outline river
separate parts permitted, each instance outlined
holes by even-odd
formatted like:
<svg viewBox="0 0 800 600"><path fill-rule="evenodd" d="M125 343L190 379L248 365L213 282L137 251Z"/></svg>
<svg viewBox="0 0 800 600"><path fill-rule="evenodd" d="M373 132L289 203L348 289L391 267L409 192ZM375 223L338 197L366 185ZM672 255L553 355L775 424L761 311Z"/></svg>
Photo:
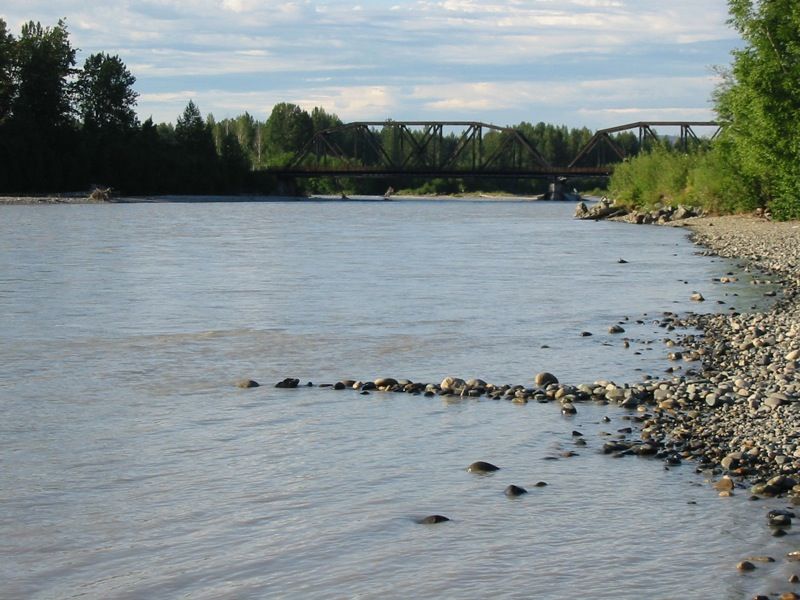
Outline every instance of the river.
<svg viewBox="0 0 800 600"><path fill-rule="evenodd" d="M449 375L530 386L537 371L551 371L563 382L635 381L673 366L683 373L694 365L666 361L668 332L656 323L662 311L746 309L760 301L758 292L731 262L699 256L682 229L575 221L564 203L480 200L202 202L0 207L0 559L4 598L560 598L570 596L604 598L750 597L765 580L738 574L733 566L749 552L785 552L744 494L721 500L689 464L667 470L653 459L611 459L600 452L603 442L631 424L627 412L611 406L581 405L575 417L562 416L556 406L333 390L318 384L386 376L436 382ZM488 477L465 472L472 461L489 460L502 468ZM434 512L452 518L447 524L419 525L416 520ZM502 492L512 482L531 492L511 501ZM302 379L298 390L273 388L285 376ZM740 281L724 286L713 279L735 270ZM263 387L241 390L234 383L243 378L256 379ZM580 430L588 445L576 447L573 430ZM606 333L613 323L623 323L625 334ZM706 303L689 302L693 291L703 293Z"/></svg>

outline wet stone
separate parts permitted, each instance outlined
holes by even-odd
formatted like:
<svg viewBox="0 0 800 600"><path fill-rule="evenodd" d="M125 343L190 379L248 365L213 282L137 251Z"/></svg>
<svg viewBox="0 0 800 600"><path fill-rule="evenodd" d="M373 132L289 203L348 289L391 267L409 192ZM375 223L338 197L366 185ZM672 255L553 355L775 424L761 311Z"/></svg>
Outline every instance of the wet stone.
<svg viewBox="0 0 800 600"><path fill-rule="evenodd" d="M293 388L297 388L299 384L299 379L293 378L286 378L274 385L277 388L285 388L289 389Z"/></svg>
<svg viewBox="0 0 800 600"><path fill-rule="evenodd" d="M483 461L477 461L469 465L467 469L468 472L482 474L494 472L499 470L500 468L493 464Z"/></svg>
<svg viewBox="0 0 800 600"><path fill-rule="evenodd" d="M511 497L517 497L528 493L526 489L512 484L506 487L504 491L505 495Z"/></svg>
<svg viewBox="0 0 800 600"><path fill-rule="evenodd" d="M418 520L417 522L420 524L436 524L451 521L448 517L441 515L431 515Z"/></svg>
<svg viewBox="0 0 800 600"><path fill-rule="evenodd" d="M736 568L740 571L751 571L756 569L756 567L751 561L744 560L737 563Z"/></svg>
<svg viewBox="0 0 800 600"><path fill-rule="evenodd" d="M261 385L254 380L250 379L243 379L245 380L240 380L236 382L236 386L243 389L259 387Z"/></svg>

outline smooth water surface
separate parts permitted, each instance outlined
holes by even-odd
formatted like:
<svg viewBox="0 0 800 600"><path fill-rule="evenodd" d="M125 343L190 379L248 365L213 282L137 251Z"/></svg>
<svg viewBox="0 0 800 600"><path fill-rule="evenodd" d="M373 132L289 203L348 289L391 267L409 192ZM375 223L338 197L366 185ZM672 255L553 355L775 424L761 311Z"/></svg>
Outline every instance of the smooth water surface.
<svg viewBox="0 0 800 600"><path fill-rule="evenodd" d="M665 331L654 323L662 311L742 309L759 300L744 276L734 287L713 283L733 265L697 256L679 229L574 221L568 204L520 202L284 202L1 207L0 219L0 473L0 596L12 598L195 598L562 597L567 593L595 598L745 597L765 581L786 581L782 565L742 578L731 567L747 553L782 552L793 540L774 541L763 524L763 510L738 497L718 500L689 465L667 471L657 462L601 456L602 442L631 423L613 407L581 406L578 417L566 419L551 405L479 401L450 402L396 394L362 394L316 387L282 391L271 386L288 375L317 383L386 376L436 382L447 375L529 384L536 371L550 370L567 382L631 381L666 369ZM493 461L503 469L485 478L464 470L478 459ZM447 514L453 522L424 527L414 520L432 513ZM510 501L501 492L511 482L531 489L531 494ZM233 383L244 376L260 380L262 388L239 390ZM606 330L623 321L630 348ZM584 432L587 448L574 447L572 430ZM687 301L696 289L708 299L702 306Z"/></svg>

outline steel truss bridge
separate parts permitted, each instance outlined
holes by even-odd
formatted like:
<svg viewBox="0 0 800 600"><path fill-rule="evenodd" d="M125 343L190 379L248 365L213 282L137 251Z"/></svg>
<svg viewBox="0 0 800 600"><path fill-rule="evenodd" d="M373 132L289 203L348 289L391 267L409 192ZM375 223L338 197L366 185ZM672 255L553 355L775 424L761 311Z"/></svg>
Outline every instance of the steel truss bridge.
<svg viewBox="0 0 800 600"><path fill-rule="evenodd" d="M693 141L700 141L693 128L714 128L712 139L720 132L720 125L713 121L642 121L598 130L567 165L550 165L540 151L517 129L473 121L389 121L355 122L317 132L287 166L269 168L262 171L282 179L317 177L392 177L397 176L427 178L515 178L608 177L613 171L613 164L597 158L594 166L586 166L593 154L599 157L610 151L619 162L628 157L624 149L613 139L614 134L638 131L639 148L649 141L659 141L655 128L670 128L680 133L675 137L684 149ZM488 136L495 136L492 144L484 144Z"/></svg>

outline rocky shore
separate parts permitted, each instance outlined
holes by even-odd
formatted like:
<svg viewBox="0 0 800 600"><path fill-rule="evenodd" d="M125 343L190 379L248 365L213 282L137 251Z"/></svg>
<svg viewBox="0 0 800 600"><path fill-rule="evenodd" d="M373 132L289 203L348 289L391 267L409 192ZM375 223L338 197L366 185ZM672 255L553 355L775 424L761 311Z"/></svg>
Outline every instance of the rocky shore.
<svg viewBox="0 0 800 600"><path fill-rule="evenodd" d="M4 196L0 198L0 205L32 205L55 204L84 204L89 202L86 196L79 197L69 196Z"/></svg>
<svg viewBox="0 0 800 600"><path fill-rule="evenodd" d="M674 325L698 328L703 335L683 335L682 342L689 352L700 358L702 367L696 376L672 379L659 385L664 399L654 397L653 417L644 424L641 436L715 471L754 483L752 493L769 496L788 492L796 503L800 501L800 306L800 225L796 223L778 223L752 217L730 217L692 219L686 222L696 243L706 248L705 253L744 260L746 269L762 271L783 288L771 310L762 313L690 315L674 319Z"/></svg>

